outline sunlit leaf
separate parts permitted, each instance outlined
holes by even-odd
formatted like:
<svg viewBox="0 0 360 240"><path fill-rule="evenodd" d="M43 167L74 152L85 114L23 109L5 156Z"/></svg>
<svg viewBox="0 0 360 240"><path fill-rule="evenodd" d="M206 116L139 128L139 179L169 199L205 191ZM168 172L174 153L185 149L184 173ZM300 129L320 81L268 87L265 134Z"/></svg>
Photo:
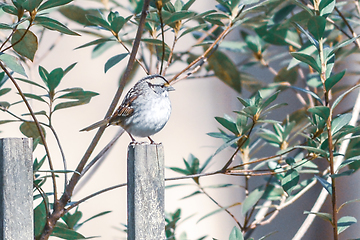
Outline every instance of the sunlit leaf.
<svg viewBox="0 0 360 240"><path fill-rule="evenodd" d="M336 0L321 0L319 6L320 15L324 17L326 17L333 12L334 8L335 8Z"/></svg>
<svg viewBox="0 0 360 240"><path fill-rule="evenodd" d="M74 0L49 0L47 1L40 6L37 10L38 12L43 10L56 7L64 5L69 3L73 1Z"/></svg>
<svg viewBox="0 0 360 240"><path fill-rule="evenodd" d="M332 218L331 214L327 213L315 212L304 211L304 214L313 214L319 217L324 220L329 222L332 223Z"/></svg>
<svg viewBox="0 0 360 240"><path fill-rule="evenodd" d="M340 218L337 223L338 228L337 231L338 229L338 234L342 233L344 231L353 224L356 223L357 223L357 219L355 217L349 216L344 216Z"/></svg>
<svg viewBox="0 0 360 240"><path fill-rule="evenodd" d="M345 113L347 114L342 114L338 116L332 120L332 126L331 132L333 135L335 134L345 126L349 123L352 117L352 114L350 113Z"/></svg>
<svg viewBox="0 0 360 240"><path fill-rule="evenodd" d="M281 181L281 186L283 187L284 191L290 194L294 187L298 184L300 177L299 178L299 174L295 169L291 169L287 171Z"/></svg>
<svg viewBox="0 0 360 240"><path fill-rule="evenodd" d="M315 176L317 179L329 194L332 195L332 188L331 183L328 182L324 179L316 175Z"/></svg>
<svg viewBox="0 0 360 240"><path fill-rule="evenodd" d="M11 44L13 45L13 49L18 53L23 56L33 61L34 59L35 54L38 48L38 41L36 35L29 30L27 31L24 29L19 29L17 30L16 30L11 39Z"/></svg>
<svg viewBox="0 0 360 240"><path fill-rule="evenodd" d="M33 122L25 122L20 125L20 131L27 137L35 139L41 136L37 128L35 123ZM45 137L45 130L41 125L40 127ZM40 144L43 144L42 140L41 142L40 140Z"/></svg>
<svg viewBox="0 0 360 240"><path fill-rule="evenodd" d="M321 71L321 70L318 64L313 57L307 54L302 53L298 53L292 52L294 53L290 53L293 57L300 61L305 63L312 67L313 69L320 73Z"/></svg>
<svg viewBox="0 0 360 240"><path fill-rule="evenodd" d="M70 35L80 36L79 34L71 30L63 24L58 21L47 17L41 16L36 16L34 22L35 24L39 24L46 28L51 30L58 31L58 32Z"/></svg>
<svg viewBox="0 0 360 240"><path fill-rule="evenodd" d="M357 85L349 89L336 98L331 107L331 111L333 111L335 108L347 94L359 87L360 87L360 85Z"/></svg>
<svg viewBox="0 0 360 240"><path fill-rule="evenodd" d="M242 214L244 217L246 213L255 206L255 205L261 198L265 191L259 188L257 188L251 192L242 203Z"/></svg>
<svg viewBox="0 0 360 240"><path fill-rule="evenodd" d="M9 68L13 71L22 75L26 77L28 77L27 76L24 69L21 64L18 58L14 57L14 56L2 53L0 53L0 60Z"/></svg>
<svg viewBox="0 0 360 240"><path fill-rule="evenodd" d="M233 227L233 228L229 236L229 240L244 240L243 234L242 233L240 229L236 227Z"/></svg>

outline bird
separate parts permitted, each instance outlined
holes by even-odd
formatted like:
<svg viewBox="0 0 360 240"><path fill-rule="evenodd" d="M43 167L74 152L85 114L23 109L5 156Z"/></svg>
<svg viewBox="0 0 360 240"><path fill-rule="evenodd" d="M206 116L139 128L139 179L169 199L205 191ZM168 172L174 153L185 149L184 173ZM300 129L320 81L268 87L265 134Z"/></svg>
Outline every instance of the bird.
<svg viewBox="0 0 360 240"><path fill-rule="evenodd" d="M169 83L165 77L159 74L149 75L141 79L129 90L120 106L118 108L111 116L80 130L81 131L89 131L102 126L119 125L128 133L133 143L136 142L134 136L141 137L147 137L150 141L151 145L155 143L150 136L151 136L162 130L170 118L171 110L171 103L168 94L168 92L175 90Z"/></svg>

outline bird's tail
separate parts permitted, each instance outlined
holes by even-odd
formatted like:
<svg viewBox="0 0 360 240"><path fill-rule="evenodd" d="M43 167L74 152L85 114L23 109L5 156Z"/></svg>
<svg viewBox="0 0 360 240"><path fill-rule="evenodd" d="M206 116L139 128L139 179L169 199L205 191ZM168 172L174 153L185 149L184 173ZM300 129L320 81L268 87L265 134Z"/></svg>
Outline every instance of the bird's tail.
<svg viewBox="0 0 360 240"><path fill-rule="evenodd" d="M93 124L87 127L80 130L81 131L89 131L99 127L105 126L109 123L109 119L111 118L108 118L104 119Z"/></svg>

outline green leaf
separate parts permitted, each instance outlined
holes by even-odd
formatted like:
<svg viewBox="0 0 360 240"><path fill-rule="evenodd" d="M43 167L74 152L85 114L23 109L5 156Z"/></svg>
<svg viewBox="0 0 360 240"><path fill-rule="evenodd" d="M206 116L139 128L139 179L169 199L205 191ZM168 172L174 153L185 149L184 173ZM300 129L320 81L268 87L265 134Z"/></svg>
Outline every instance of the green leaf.
<svg viewBox="0 0 360 240"><path fill-rule="evenodd" d="M11 44L13 45L13 49L18 53L23 56L33 61L34 59L35 54L38 48L38 41L36 35L29 30L27 31L24 29L18 29L20 30L16 30L11 39Z"/></svg>
<svg viewBox="0 0 360 240"><path fill-rule="evenodd" d="M57 222L51 235L52 236L54 236L68 240L83 239L85 239L85 237L79 233L78 233L75 231L66 227L67 226L61 223L62 222Z"/></svg>
<svg viewBox="0 0 360 240"><path fill-rule="evenodd" d="M300 39L299 35L295 30L291 29L290 30L288 26L284 27L278 24L273 27L270 29L268 29L266 24L264 24L264 25L255 29L256 33L265 41L269 43L274 45L285 46L290 45L296 48L301 48L302 45Z"/></svg>
<svg viewBox="0 0 360 240"><path fill-rule="evenodd" d="M22 75L26 77L28 77L27 76L24 69L21 64L18 58L15 57L7 54L1 53L0 54L0 60L9 68L13 71Z"/></svg>
<svg viewBox="0 0 360 240"><path fill-rule="evenodd" d="M209 22L209 23L221 26L225 26L225 24L220 20L229 19L229 16L224 14L217 13L213 13L213 14L206 15L203 19Z"/></svg>
<svg viewBox="0 0 360 240"><path fill-rule="evenodd" d="M32 12L34 10L41 4L42 0L27 0L25 1L21 4L23 8L29 11L30 12Z"/></svg>
<svg viewBox="0 0 360 240"><path fill-rule="evenodd" d="M281 180L281 186L283 187L284 191L288 193L290 196L290 194L294 187L298 184L299 180L299 173L294 169L289 169L285 174L285 175Z"/></svg>
<svg viewBox="0 0 360 240"><path fill-rule="evenodd" d="M0 96L4 95L12 90L10 89L12 88L2 88L4 89L0 89Z"/></svg>
<svg viewBox="0 0 360 240"><path fill-rule="evenodd" d="M335 8L336 0L321 0L319 6L320 16L326 17L333 12L334 8Z"/></svg>
<svg viewBox="0 0 360 240"><path fill-rule="evenodd" d="M302 26L295 22L294 24L301 30L312 44L318 49L319 49L319 42L305 30L302 27Z"/></svg>
<svg viewBox="0 0 360 240"><path fill-rule="evenodd" d="M344 176L349 176L355 172L355 170L353 169L348 169L350 170L343 171L343 172L330 175L331 178L336 178Z"/></svg>
<svg viewBox="0 0 360 240"><path fill-rule="evenodd" d="M191 33L198 30L203 29L208 26L207 25L207 24L204 23L204 24L197 25L197 26L186 29L184 32L182 32L178 38L178 39L185 35L189 33Z"/></svg>
<svg viewBox="0 0 360 240"><path fill-rule="evenodd" d="M65 222L69 228L73 229L74 227L78 222L81 218L82 216L82 212L81 212L77 210L72 214L70 213L69 212L65 214L62 218Z"/></svg>
<svg viewBox="0 0 360 240"><path fill-rule="evenodd" d="M34 22L35 24L39 24L46 28L51 30L58 31L58 32L70 35L80 36L79 34L71 30L64 25L58 21L47 17L41 16L36 16Z"/></svg>
<svg viewBox="0 0 360 240"><path fill-rule="evenodd" d="M69 3L73 1L74 0L48 0L48 1L42 4L37 10L39 12L43 10L56 7L64 5Z"/></svg>
<svg viewBox="0 0 360 240"><path fill-rule="evenodd" d="M328 119L328 118L330 114L330 109L328 107L324 106L316 106L311 108L310 109L309 107L308 112L315 114L319 116L325 120Z"/></svg>
<svg viewBox="0 0 360 240"><path fill-rule="evenodd" d="M324 105L321 99L318 95L311 91L306 89L297 87L295 86L291 86L292 89L293 87L293 89L301 91L311 95L313 97L317 100L318 100L321 105Z"/></svg>
<svg viewBox="0 0 360 240"><path fill-rule="evenodd" d="M63 75L65 75L70 71L76 66L77 62L74 63L69 66L63 71Z"/></svg>
<svg viewBox="0 0 360 240"><path fill-rule="evenodd" d="M340 43L333 47L331 51L328 53L328 57L330 57L335 53L341 48L346 46L352 43L357 39L360 37L360 35L355 37L354 37L350 39L348 39Z"/></svg>
<svg viewBox="0 0 360 240"><path fill-rule="evenodd" d="M337 211L340 212L341 209L348 204L353 203L360 202L360 199L353 199L355 200L351 200L344 203L339 207Z"/></svg>
<svg viewBox="0 0 360 240"><path fill-rule="evenodd" d="M265 191L259 188L257 188L251 192L246 198L243 202L242 205L242 214L244 217L246 213L255 206L256 203L260 200L263 195Z"/></svg>
<svg viewBox="0 0 360 240"><path fill-rule="evenodd" d="M162 43L162 41L158 39L146 38L142 38L141 41L146 43L149 44L153 45L162 46L163 41ZM167 44L166 46L168 47Z"/></svg>
<svg viewBox="0 0 360 240"><path fill-rule="evenodd" d="M281 91L276 91L274 94L269 97L261 104L260 109L261 110L263 110L264 109L274 101L275 101L277 97L280 92Z"/></svg>
<svg viewBox="0 0 360 240"><path fill-rule="evenodd" d="M104 69L105 73L111 68L121 61L122 60L129 54L127 53L122 53L124 54L119 54L114 56L109 59L108 60L105 64L105 68Z"/></svg>
<svg viewBox="0 0 360 240"><path fill-rule="evenodd" d="M236 128L236 123L233 121L231 121L228 119L220 117L215 117L216 120L224 127L236 135L238 134L237 127Z"/></svg>
<svg viewBox="0 0 360 240"><path fill-rule="evenodd" d="M63 15L69 19L83 25L88 26L93 26L96 24L92 24L86 17L86 15L91 15L97 16L101 17L98 9L91 10L93 9L86 10L78 6L74 5L67 5L67 6L60 7L58 11Z"/></svg>
<svg viewBox="0 0 360 240"><path fill-rule="evenodd" d="M75 48L75 49L79 49L90 46L95 45L101 44L109 41L115 41L115 39L107 38L99 38L101 39L97 39L93 41L87 43Z"/></svg>
<svg viewBox="0 0 360 240"><path fill-rule="evenodd" d="M11 5L7 5L5 4L1 6L2 10L7 13L17 16L18 15L18 11L17 8Z"/></svg>
<svg viewBox="0 0 360 240"><path fill-rule="evenodd" d="M356 162L360 160L360 155L358 155L347 159L340 164L337 170L338 171L342 168L354 162Z"/></svg>
<svg viewBox="0 0 360 240"><path fill-rule="evenodd" d="M50 91L54 91L59 84L62 79L64 75L64 70L63 72L62 68L57 68L50 72L49 76L48 74L48 79L47 84L49 88Z"/></svg>
<svg viewBox="0 0 360 240"><path fill-rule="evenodd" d="M242 85L241 75L236 66L227 55L219 51L216 51L208 58L209 68L213 70L216 76L225 83L239 93L241 93Z"/></svg>
<svg viewBox="0 0 360 240"><path fill-rule="evenodd" d="M38 163L37 158L35 158L33 165L33 172L36 173L41 167L45 161L46 157L46 154Z"/></svg>
<svg viewBox="0 0 360 240"><path fill-rule="evenodd" d="M45 226L46 222L46 208L45 203L43 200L34 210L34 236L36 237L40 236Z"/></svg>
<svg viewBox="0 0 360 240"><path fill-rule="evenodd" d="M323 36L325 29L326 24L326 20L324 17L320 16L314 16L310 18L308 22L308 29L311 34L319 41Z"/></svg>
<svg viewBox="0 0 360 240"><path fill-rule="evenodd" d="M169 25L178 21L179 21L193 17L196 13L194 12L184 11L180 11L178 12L172 13L169 18L164 19L164 23L167 25Z"/></svg>
<svg viewBox="0 0 360 240"><path fill-rule="evenodd" d="M321 72L321 70L318 64L313 57L307 54L303 53L298 53L292 52L294 53L290 53L294 58L309 65L310 66L316 71L319 73Z"/></svg>
<svg viewBox="0 0 360 240"><path fill-rule="evenodd" d="M188 10L195 1L196 0L190 0L182 6L182 10Z"/></svg>
<svg viewBox="0 0 360 240"><path fill-rule="evenodd" d="M304 214L314 214L322 219L331 223L332 223L332 218L331 214L327 213L315 212L304 211Z"/></svg>
<svg viewBox="0 0 360 240"><path fill-rule="evenodd" d="M337 223L338 228L337 231L338 229L338 234L342 233L344 231L353 224L356 223L357 223L357 219L351 216L344 216L340 218Z"/></svg>
<svg viewBox="0 0 360 240"><path fill-rule="evenodd" d="M87 99L83 99L78 101L74 101L64 102L60 103L55 106L53 111L55 111L66 108L82 105L86 104L90 102L90 98L85 98Z"/></svg>
<svg viewBox="0 0 360 240"><path fill-rule="evenodd" d="M18 80L32 85L36 86L45 90L46 90L46 88L37 83L30 80L20 78L16 78L16 80Z"/></svg>
<svg viewBox="0 0 360 240"><path fill-rule="evenodd" d="M349 89L343 93L338 97L336 98L331 107L331 111L332 113L335 108L341 101L346 95L355 89L359 87L360 87L360 85L357 85Z"/></svg>
<svg viewBox="0 0 360 240"><path fill-rule="evenodd" d="M168 169L170 169L178 173L186 175L190 175L191 174L190 171L189 171L186 169L184 169L176 167L171 167Z"/></svg>
<svg viewBox="0 0 360 240"><path fill-rule="evenodd" d="M24 93L24 96L28 98L34 99L39 101L47 103L46 102L42 97L41 97L37 95L29 93Z"/></svg>
<svg viewBox="0 0 360 240"><path fill-rule="evenodd" d="M243 234L242 234L241 230L236 227L233 227L233 228L230 234L229 239L230 240L244 240Z"/></svg>
<svg viewBox="0 0 360 240"><path fill-rule="evenodd" d="M95 96L99 95L98 93L90 91L83 91L82 89L80 90L70 91L70 92L60 96L58 98L75 99L77 100L90 99Z"/></svg>
<svg viewBox="0 0 360 240"><path fill-rule="evenodd" d="M30 137L34 139L35 139L41 136L40 135L37 128L35 123L33 122L25 122L20 125L20 130L25 136ZM45 130L41 125L40 127L41 129L45 137L45 134L46 136ZM42 140L41 142L40 140L40 144L43 144Z"/></svg>
<svg viewBox="0 0 360 240"><path fill-rule="evenodd" d="M219 147L216 151L213 156L217 155L220 152L226 148L236 143L240 138L241 137L238 137L234 138L228 141Z"/></svg>
<svg viewBox="0 0 360 240"><path fill-rule="evenodd" d="M352 117L352 114L350 113L345 113L347 114L342 114L338 116L332 120L332 126L331 132L333 135L335 134L345 126L349 123Z"/></svg>
<svg viewBox="0 0 360 240"><path fill-rule="evenodd" d="M112 31L112 29L110 25L107 21L100 17L95 16L90 14L87 14L86 17L88 21L95 25L97 25L101 27L106 30Z"/></svg>
<svg viewBox="0 0 360 240"><path fill-rule="evenodd" d="M325 83L325 87L327 91L330 91L333 86L340 81L345 74L346 71L345 70L341 72L334 75L333 75L327 79L326 79Z"/></svg>
<svg viewBox="0 0 360 240"><path fill-rule="evenodd" d="M331 196L332 194L332 188L331 183L328 182L322 178L316 175L315 176L317 179L325 189L325 191L326 189Z"/></svg>

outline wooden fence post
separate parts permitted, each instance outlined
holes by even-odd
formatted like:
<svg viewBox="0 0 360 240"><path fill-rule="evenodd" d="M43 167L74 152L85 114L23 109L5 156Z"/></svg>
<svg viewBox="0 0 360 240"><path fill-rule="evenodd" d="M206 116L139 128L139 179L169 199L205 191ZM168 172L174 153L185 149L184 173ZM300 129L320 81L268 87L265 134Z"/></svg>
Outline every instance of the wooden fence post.
<svg viewBox="0 0 360 240"><path fill-rule="evenodd" d="M164 157L163 146L160 144L141 144L131 144L128 146L127 177L128 185L127 189L128 215L128 240L165 240L165 224L164 201Z"/></svg>
<svg viewBox="0 0 360 240"><path fill-rule="evenodd" d="M33 178L32 143L32 139L26 138L5 138L0 140L0 239L5 240L28 240L34 238L33 233Z"/></svg>

